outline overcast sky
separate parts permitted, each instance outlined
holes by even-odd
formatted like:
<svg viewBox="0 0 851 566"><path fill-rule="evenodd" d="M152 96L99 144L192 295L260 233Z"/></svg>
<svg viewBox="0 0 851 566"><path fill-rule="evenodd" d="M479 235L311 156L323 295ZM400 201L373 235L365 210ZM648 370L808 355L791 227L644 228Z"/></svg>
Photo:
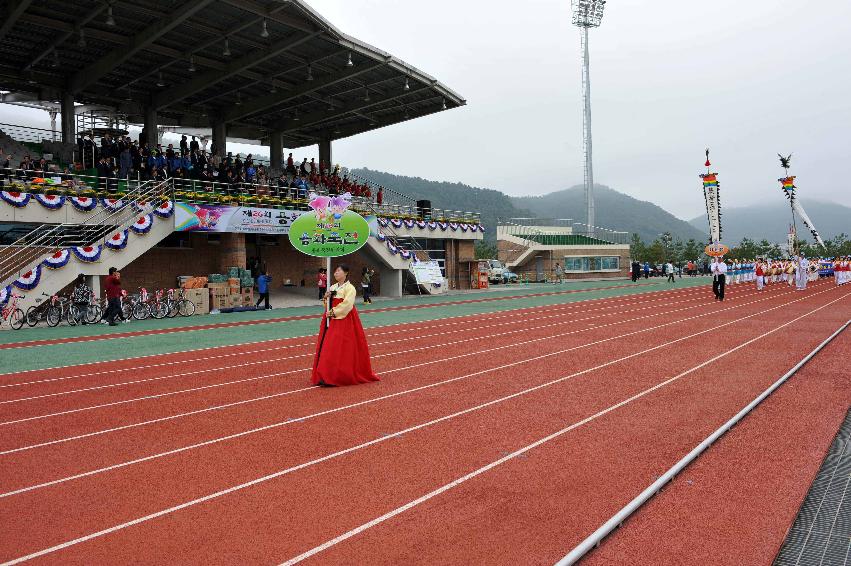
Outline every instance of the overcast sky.
<svg viewBox="0 0 851 566"><path fill-rule="evenodd" d="M601 28L590 31L595 181L656 204L685 219L703 214L704 201L698 174L703 171L704 148L710 146L713 169L720 173L722 206L733 207L783 198L776 179L782 174L776 153L791 153L801 200L816 198L851 205L846 175L851 127L851 43L848 39L851 4L848 0L795 1L789 0L716 0L709 2L674 0L609 0ZM347 166L361 166L436 180L459 181L516 195L542 194L582 183L580 60L579 31L570 24L570 1L438 0L415 2L392 0L308 0L312 6L341 30L397 56L442 81L467 99L467 106L336 142L333 160ZM581 216L580 211L558 211L558 216ZM3 121L9 120L7 105L0 112ZM300 156L316 155L313 151L295 151Z"/></svg>

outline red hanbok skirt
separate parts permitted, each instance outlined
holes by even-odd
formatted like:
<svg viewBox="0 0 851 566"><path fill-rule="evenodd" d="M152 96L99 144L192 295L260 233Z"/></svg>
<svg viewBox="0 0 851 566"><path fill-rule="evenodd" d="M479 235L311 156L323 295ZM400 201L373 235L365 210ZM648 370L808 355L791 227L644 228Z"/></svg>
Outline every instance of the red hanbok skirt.
<svg viewBox="0 0 851 566"><path fill-rule="evenodd" d="M311 380L315 386L321 381L329 385L339 386L359 384L379 380L371 368L369 352L365 334L356 308L353 308L344 319L333 319L327 324L327 312L322 318L313 365ZM331 306L335 307L343 301L335 297Z"/></svg>

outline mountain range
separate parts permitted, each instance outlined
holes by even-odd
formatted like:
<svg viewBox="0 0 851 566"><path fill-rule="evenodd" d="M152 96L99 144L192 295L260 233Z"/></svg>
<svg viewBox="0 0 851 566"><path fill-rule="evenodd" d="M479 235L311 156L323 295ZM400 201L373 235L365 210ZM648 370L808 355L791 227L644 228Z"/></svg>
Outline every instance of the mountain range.
<svg viewBox="0 0 851 566"><path fill-rule="evenodd" d="M739 208L722 208L722 241L730 245L739 243L744 236L757 241L764 238L774 242L785 242L790 224L792 220L790 208L785 201L777 198L778 202L761 205L755 205ZM851 208L830 202L814 200L800 200L824 241L843 233L851 236ZM811 241L813 239L799 218L797 220L797 230L799 238ZM689 221L695 228L703 228L707 223L706 216L700 216Z"/></svg>
<svg viewBox="0 0 851 566"><path fill-rule="evenodd" d="M356 175L397 191L418 200L430 200L435 208L480 211L487 241L495 241L495 227L499 220L534 217L543 218L572 218L581 222L585 215L583 186L578 185L541 196L513 197L492 189L474 187L460 183L433 181L420 178L397 175L363 168L351 171ZM596 224L604 228L638 234L646 242L651 242L664 232L670 232L674 237L686 241L692 238L701 243L708 239L706 216L701 216L688 221L680 219L653 203L636 199L604 185L595 185ZM723 241L731 245L737 244L744 237L760 240L765 238L773 242L785 242L790 216L789 206L782 201L773 204L722 209ZM851 208L820 201L809 201L803 203L824 239L843 233L851 234ZM803 238L809 235L799 221L799 236Z"/></svg>

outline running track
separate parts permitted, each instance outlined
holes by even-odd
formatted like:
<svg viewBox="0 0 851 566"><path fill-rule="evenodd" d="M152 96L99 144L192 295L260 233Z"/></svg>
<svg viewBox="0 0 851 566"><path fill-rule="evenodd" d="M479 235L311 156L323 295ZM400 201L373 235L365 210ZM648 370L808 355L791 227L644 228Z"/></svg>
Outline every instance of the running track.
<svg viewBox="0 0 851 566"><path fill-rule="evenodd" d="M0 375L0 560L70 564L123 563L344 563L353 564L444 563L554 563L851 316L851 290L820 281L802 294L777 284L758 294L750 287L738 287L723 304L712 301L706 288L682 289L453 319L464 324L447 329L440 320L367 331L380 383L331 390L306 387L313 340L288 339L195 352ZM777 372L759 371L772 359Z"/></svg>

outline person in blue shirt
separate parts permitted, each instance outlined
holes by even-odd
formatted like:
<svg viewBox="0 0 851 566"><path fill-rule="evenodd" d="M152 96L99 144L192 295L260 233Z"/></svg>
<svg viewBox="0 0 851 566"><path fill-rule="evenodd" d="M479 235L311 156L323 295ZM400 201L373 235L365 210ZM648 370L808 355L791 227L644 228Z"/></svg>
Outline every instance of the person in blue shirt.
<svg viewBox="0 0 851 566"><path fill-rule="evenodd" d="M643 266L644 278L647 279L649 278L649 274L650 268L649 263L645 261Z"/></svg>
<svg viewBox="0 0 851 566"><path fill-rule="evenodd" d="M261 302L265 302L264 307L265 310L270 310L271 308L269 300L269 283L271 282L271 278L266 270L257 278L257 282L259 297L255 305L255 308L259 306Z"/></svg>

